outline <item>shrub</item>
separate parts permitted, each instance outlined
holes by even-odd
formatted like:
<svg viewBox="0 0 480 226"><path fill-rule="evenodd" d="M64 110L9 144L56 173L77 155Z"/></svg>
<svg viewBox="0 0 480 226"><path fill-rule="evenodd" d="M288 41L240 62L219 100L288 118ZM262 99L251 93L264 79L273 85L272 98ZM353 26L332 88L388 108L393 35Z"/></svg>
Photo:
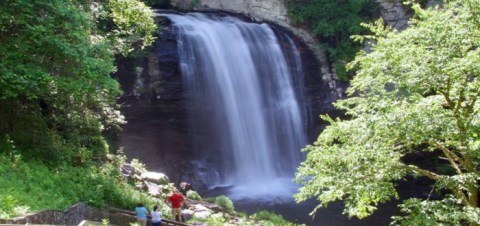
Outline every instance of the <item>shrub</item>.
<svg viewBox="0 0 480 226"><path fill-rule="evenodd" d="M234 212L234 207L233 202L226 196L222 195L215 198L214 203L224 208L227 212L231 213Z"/></svg>
<svg viewBox="0 0 480 226"><path fill-rule="evenodd" d="M274 226L278 225L287 226L293 226L294 224L287 221L280 215L276 214L276 213L264 210L256 213L250 217L254 220L259 224L263 226Z"/></svg>
<svg viewBox="0 0 480 226"><path fill-rule="evenodd" d="M206 218L191 218L191 219L187 221L187 223L192 224L198 223L199 222L203 222L207 224L208 225L220 226L221 225L233 225L228 223L227 224L227 219L223 216L220 214L213 214ZM245 226L247 226L246 224Z"/></svg>
<svg viewBox="0 0 480 226"><path fill-rule="evenodd" d="M200 195L195 191L191 190L188 190L186 194L187 198L194 200L200 200L202 199Z"/></svg>
<svg viewBox="0 0 480 226"><path fill-rule="evenodd" d="M78 167L66 166L50 168L37 161L24 161L20 159L13 161L4 156L0 156L0 204L0 213L3 218L13 217L26 212L30 210L35 211L47 209L64 209L78 202L82 202L101 208L107 205L127 209L131 209L135 207L138 202L144 202L146 206L158 205L159 201L152 198L145 193L137 191L131 186L124 182L114 171L118 171L118 168L112 166L112 162L99 167L94 166Z"/></svg>

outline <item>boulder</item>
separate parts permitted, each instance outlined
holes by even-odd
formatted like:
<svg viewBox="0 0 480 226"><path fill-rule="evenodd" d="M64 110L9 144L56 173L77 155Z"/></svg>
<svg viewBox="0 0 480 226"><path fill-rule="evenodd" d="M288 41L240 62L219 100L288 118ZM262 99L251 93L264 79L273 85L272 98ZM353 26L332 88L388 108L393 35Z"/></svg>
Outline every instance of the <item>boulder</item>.
<svg viewBox="0 0 480 226"><path fill-rule="evenodd" d="M147 181L143 182L145 183L147 190L150 195L154 197L159 197L161 193L160 194L161 188L162 187L158 185L158 184Z"/></svg>
<svg viewBox="0 0 480 226"><path fill-rule="evenodd" d="M183 219L186 221L187 221L192 218L193 214L194 216L194 211L188 209L184 209L181 211Z"/></svg>
<svg viewBox="0 0 480 226"><path fill-rule="evenodd" d="M142 174L141 176L142 180L151 182L164 185L169 183L167 182L169 182L168 178L169 177L165 175L166 174L155 172L148 171L143 173Z"/></svg>
<svg viewBox="0 0 480 226"><path fill-rule="evenodd" d="M197 204L195 205L190 207L189 210L192 211L193 211L193 217L195 218L204 219L208 217L212 214L212 210L211 210L204 206L199 204Z"/></svg>
<svg viewBox="0 0 480 226"><path fill-rule="evenodd" d="M200 204L196 204L196 205L191 206L189 209L195 212L202 212L207 211L211 212L212 211L208 208Z"/></svg>
<svg viewBox="0 0 480 226"><path fill-rule="evenodd" d="M131 165L129 164L125 164L121 166L120 173L125 177L132 177L135 172L135 168Z"/></svg>
<svg viewBox="0 0 480 226"><path fill-rule="evenodd" d="M205 201L200 200L196 200L186 199L185 202L184 202L187 208L191 208L195 209L196 207L194 206L203 206L203 207L216 212L226 212L226 210L222 207L214 203L210 203Z"/></svg>
<svg viewBox="0 0 480 226"><path fill-rule="evenodd" d="M209 211L203 211L199 212L194 212L193 216L196 218L200 219L204 219L208 218L211 214L211 212Z"/></svg>
<svg viewBox="0 0 480 226"><path fill-rule="evenodd" d="M187 191L192 190L193 190L193 186L189 183L185 182L181 182L179 186L179 190L185 197L187 193Z"/></svg>

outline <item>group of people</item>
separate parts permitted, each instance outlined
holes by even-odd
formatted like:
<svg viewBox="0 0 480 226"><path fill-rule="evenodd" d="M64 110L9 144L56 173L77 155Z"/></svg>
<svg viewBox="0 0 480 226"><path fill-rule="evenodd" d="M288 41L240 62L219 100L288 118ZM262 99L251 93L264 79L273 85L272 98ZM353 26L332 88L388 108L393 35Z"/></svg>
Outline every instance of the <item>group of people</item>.
<svg viewBox="0 0 480 226"><path fill-rule="evenodd" d="M181 208L185 199L183 195L175 191L172 195L167 198L167 200L172 210L172 217L174 221L183 221L182 217ZM143 203L139 203L135 209L137 221L141 226L146 226L147 218L149 214L147 209L145 208ZM152 212L150 213L152 226L162 226L162 213L156 205L155 205Z"/></svg>

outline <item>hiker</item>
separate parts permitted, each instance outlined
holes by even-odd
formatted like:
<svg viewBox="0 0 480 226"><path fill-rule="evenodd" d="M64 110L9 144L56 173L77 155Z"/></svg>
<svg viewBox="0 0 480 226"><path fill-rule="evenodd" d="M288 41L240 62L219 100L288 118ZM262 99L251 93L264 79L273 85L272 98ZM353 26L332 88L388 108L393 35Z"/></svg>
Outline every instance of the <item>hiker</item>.
<svg viewBox="0 0 480 226"><path fill-rule="evenodd" d="M167 201L171 204L172 212L172 216L173 220L179 221L183 221L181 212L181 208L185 199L185 197L176 190L175 190L173 194L172 195L168 197Z"/></svg>
<svg viewBox="0 0 480 226"><path fill-rule="evenodd" d="M137 207L135 209L136 216L138 224L141 226L146 226L147 220L148 210L145 208L143 203L138 203Z"/></svg>
<svg viewBox="0 0 480 226"><path fill-rule="evenodd" d="M153 208L153 211L151 213L151 217L152 217L151 221L151 225L154 226L160 226L162 225L161 220L162 222L162 212L159 210L157 205L156 204Z"/></svg>

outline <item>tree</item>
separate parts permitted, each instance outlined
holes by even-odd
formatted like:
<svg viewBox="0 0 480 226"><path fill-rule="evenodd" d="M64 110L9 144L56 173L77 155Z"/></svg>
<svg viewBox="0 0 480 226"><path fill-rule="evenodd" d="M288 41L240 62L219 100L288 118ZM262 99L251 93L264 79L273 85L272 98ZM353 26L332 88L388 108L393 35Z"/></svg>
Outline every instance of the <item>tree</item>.
<svg viewBox="0 0 480 226"><path fill-rule="evenodd" d="M345 111L348 119L333 119L327 116L321 117L331 123L320 135L315 143L306 147L307 157L298 170L295 180L303 185L295 199L300 202L315 196L319 202L315 210L337 200L343 200L345 204L344 214L361 218L367 217L376 210L378 204L398 197L395 183L410 176L426 178L432 181L434 189L445 195L439 200L409 198L400 206L405 216L394 218L394 224L411 225L458 225L466 223L473 225L480 225L480 210L478 206L480 150L480 105L477 100L480 95L480 0L457 0L446 2L441 8L421 9L419 5L413 4L415 15L408 29L400 32L384 27L382 21L368 26L375 35L356 38L362 41L369 41L373 47L371 53L361 52L349 66L358 70L348 90L349 98L337 102L334 106ZM422 158L428 158L432 164L422 164Z"/></svg>
<svg viewBox="0 0 480 226"><path fill-rule="evenodd" d="M363 34L368 30L359 25L363 22L369 21L376 15L377 4L370 0L288 0L288 6L289 14L293 22L297 24L306 25L311 30L313 34L320 38L323 46L329 53L330 61L335 64L337 76L343 79L349 79L345 69L345 63L353 59L357 51L361 48L361 44L353 42L350 38L351 35Z"/></svg>
<svg viewBox="0 0 480 226"><path fill-rule="evenodd" d="M115 70L114 55L120 53L126 53L136 46L144 47L153 41L153 32L156 28L153 19L153 12L142 3L135 0L110 0L106 1L78 0L52 0L48 1L6 0L0 2L0 69L0 143L12 142L25 157L42 159L52 163L82 162L93 157L102 157L108 150L108 145L102 134L104 129L115 128L124 120L116 109L116 99L121 93L118 82L109 75ZM9 151L0 149L0 153Z"/></svg>

